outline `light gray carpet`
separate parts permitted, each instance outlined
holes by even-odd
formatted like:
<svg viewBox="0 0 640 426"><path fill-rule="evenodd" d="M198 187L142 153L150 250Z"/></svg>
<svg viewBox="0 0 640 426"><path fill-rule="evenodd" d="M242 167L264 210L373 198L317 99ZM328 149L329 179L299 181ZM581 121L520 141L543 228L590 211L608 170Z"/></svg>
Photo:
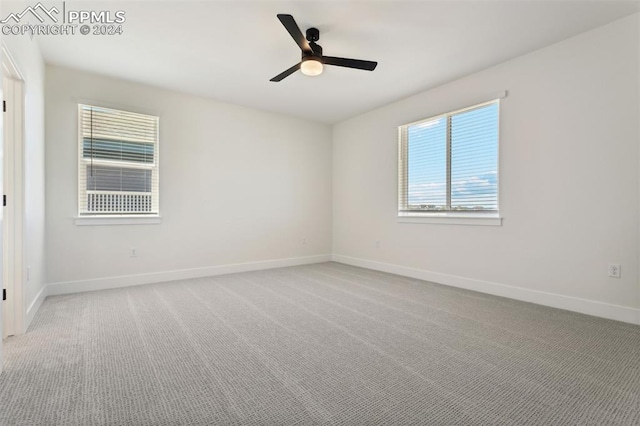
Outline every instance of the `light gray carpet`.
<svg viewBox="0 0 640 426"><path fill-rule="evenodd" d="M352 425L441 424L581 424L640 424L640 327L333 263L328 263L47 298L26 335L5 341L5 371L0 378L0 424L217 425L286 425L339 424Z"/></svg>

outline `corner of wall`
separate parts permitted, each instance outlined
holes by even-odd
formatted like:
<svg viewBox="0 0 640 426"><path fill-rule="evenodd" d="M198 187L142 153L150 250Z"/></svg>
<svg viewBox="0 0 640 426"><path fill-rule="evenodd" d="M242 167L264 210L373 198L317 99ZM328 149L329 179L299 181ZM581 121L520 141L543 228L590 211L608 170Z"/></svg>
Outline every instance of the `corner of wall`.
<svg viewBox="0 0 640 426"><path fill-rule="evenodd" d="M42 285L41 289L34 299L28 306L26 310L25 320L24 325L24 330L21 330L21 334L26 333L36 314L40 308L42 304L48 295L48 285Z"/></svg>

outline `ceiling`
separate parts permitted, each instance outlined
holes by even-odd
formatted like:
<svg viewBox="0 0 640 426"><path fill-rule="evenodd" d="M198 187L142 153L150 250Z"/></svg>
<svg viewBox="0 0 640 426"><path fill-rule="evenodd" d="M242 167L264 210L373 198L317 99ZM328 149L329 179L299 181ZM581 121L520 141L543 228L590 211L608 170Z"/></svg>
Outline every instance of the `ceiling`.
<svg viewBox="0 0 640 426"><path fill-rule="evenodd" d="M636 12L638 2L591 1L280 1L66 1L66 10L123 10L127 13L122 36L36 36L45 59L49 63L76 68L246 106L328 123L334 123L537 49ZM300 50L275 16L278 12L292 14L303 31L312 25L320 29L320 43L326 55L379 61L377 69L372 72L327 66L319 77L307 77L298 72L276 84L268 80L299 61Z"/></svg>

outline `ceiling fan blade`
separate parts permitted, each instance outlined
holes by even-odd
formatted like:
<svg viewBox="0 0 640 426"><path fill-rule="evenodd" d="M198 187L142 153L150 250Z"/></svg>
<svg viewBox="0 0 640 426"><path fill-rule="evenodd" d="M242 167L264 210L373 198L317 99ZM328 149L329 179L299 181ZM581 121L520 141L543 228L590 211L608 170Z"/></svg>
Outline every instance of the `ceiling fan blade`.
<svg viewBox="0 0 640 426"><path fill-rule="evenodd" d="M323 63L329 65L339 66L364 70L372 71L377 67L377 62L345 58L341 58L328 56L323 56Z"/></svg>
<svg viewBox="0 0 640 426"><path fill-rule="evenodd" d="M300 69L301 63L298 63L285 71L274 77L269 81L275 82L278 82L282 80L295 72Z"/></svg>
<svg viewBox="0 0 640 426"><path fill-rule="evenodd" d="M292 15L286 14L278 14L277 16L278 18L300 48L302 50L306 53L313 53L313 52L308 42L302 33L299 27L294 19Z"/></svg>

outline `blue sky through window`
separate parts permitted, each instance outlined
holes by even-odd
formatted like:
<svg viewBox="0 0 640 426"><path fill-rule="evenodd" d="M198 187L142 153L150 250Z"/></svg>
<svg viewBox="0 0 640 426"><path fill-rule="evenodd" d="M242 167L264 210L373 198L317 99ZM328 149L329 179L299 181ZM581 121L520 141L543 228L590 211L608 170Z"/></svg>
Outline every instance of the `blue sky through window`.
<svg viewBox="0 0 640 426"><path fill-rule="evenodd" d="M498 102L450 116L451 128L450 134L451 146L451 210L498 210L497 198L498 186ZM409 126L407 130L407 151L408 155L407 170L408 186L407 200L409 209L448 210L447 189L447 117L443 116L435 119Z"/></svg>
<svg viewBox="0 0 640 426"><path fill-rule="evenodd" d="M447 204L447 193L446 182L447 178L446 139L446 131L447 121L445 116L434 120L414 125L408 128L408 203L412 205L423 205L443 209Z"/></svg>

